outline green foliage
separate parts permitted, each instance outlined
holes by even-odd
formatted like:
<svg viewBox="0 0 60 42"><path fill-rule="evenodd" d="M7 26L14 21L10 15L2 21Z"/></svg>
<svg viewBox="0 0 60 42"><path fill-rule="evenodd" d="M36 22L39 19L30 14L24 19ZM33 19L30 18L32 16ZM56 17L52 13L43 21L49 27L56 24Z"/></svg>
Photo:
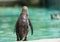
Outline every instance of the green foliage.
<svg viewBox="0 0 60 42"><path fill-rule="evenodd" d="M30 6L34 6L39 4L40 3L35 1L37 0L22 0L23 4ZM38 1L39 1L40 0L38 0Z"/></svg>

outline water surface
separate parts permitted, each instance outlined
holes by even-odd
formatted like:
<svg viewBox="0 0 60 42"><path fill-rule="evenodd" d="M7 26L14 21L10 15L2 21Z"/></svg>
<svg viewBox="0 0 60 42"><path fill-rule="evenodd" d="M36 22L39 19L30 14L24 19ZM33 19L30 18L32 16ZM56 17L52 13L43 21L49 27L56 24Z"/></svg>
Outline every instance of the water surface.
<svg viewBox="0 0 60 42"><path fill-rule="evenodd" d="M51 20L50 15L52 14L59 13L60 11L56 10L51 10L44 8L35 8L29 7L29 11L28 9L30 19L32 23L34 31L34 33L35 34L31 35L31 31L29 27L28 40L35 40L42 39L46 39L49 38L47 39L52 38L60 38L60 20ZM21 12L21 9L23 8L19 7L15 8L17 7L5 7L7 8L3 7L0 7L0 41L3 42L12 42L16 41L16 35L14 31L15 25L16 22Z"/></svg>

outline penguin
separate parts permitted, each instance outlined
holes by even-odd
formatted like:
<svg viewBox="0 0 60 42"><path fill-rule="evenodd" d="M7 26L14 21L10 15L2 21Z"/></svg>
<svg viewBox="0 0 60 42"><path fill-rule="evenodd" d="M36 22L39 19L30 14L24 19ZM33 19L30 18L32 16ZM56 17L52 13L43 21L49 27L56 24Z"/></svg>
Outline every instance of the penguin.
<svg viewBox="0 0 60 42"><path fill-rule="evenodd" d="M59 14L55 14L56 19L59 20L60 20L60 15Z"/></svg>
<svg viewBox="0 0 60 42"><path fill-rule="evenodd" d="M51 20L60 20L60 15L58 14L53 14L55 15L51 15Z"/></svg>
<svg viewBox="0 0 60 42"><path fill-rule="evenodd" d="M17 41L22 41L20 40L25 41L27 41L28 29L30 26L31 30L31 35L33 35L33 27L28 15L28 8L29 7L25 6L22 8L22 11L16 23L15 27L16 31Z"/></svg>

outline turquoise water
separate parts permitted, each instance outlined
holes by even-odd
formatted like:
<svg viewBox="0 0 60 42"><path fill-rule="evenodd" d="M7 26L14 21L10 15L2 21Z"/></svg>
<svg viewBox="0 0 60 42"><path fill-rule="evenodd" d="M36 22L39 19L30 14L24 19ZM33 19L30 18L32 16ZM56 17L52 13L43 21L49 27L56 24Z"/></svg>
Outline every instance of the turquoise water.
<svg viewBox="0 0 60 42"><path fill-rule="evenodd" d="M60 38L60 20L51 20L50 17L51 14L59 13L60 11L56 10L52 10L44 8L35 8L29 7L29 11L28 9L30 19L32 23L34 31L34 34L32 35L31 36L31 32L29 27L28 40L35 40L42 39L46 39L49 38L47 39L52 38ZM21 13L21 9L23 8L19 7L0 7L0 42L12 42L16 41L16 35L14 31L15 25L15 24L18 18L20 13Z"/></svg>

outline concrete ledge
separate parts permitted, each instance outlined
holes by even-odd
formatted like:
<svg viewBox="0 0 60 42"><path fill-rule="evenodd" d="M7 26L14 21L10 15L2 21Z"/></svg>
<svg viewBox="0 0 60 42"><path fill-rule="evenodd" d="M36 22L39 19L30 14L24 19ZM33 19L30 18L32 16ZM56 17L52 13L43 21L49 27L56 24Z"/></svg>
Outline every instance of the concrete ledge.
<svg viewBox="0 0 60 42"><path fill-rule="evenodd" d="M57 38L53 39L42 39L38 40L26 41L15 41L18 42L60 42L60 38Z"/></svg>

